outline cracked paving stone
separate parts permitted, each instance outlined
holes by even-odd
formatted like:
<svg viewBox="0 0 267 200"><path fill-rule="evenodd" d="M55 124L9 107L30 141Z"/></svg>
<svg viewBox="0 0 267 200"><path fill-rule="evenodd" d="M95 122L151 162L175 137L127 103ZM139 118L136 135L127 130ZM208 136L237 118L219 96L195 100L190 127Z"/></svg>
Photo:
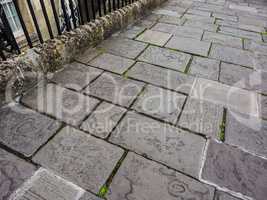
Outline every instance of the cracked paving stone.
<svg viewBox="0 0 267 200"><path fill-rule="evenodd" d="M87 131L92 134L99 137L103 138L107 138L111 132L115 127L118 123L121 118L126 111L126 109L104 102L97 107L97 108L89 117L88 119L84 121L81 127L82 130Z"/></svg>
<svg viewBox="0 0 267 200"><path fill-rule="evenodd" d="M147 114L159 119L175 124L181 111L186 98L186 96L167 90L149 85L142 93L138 98L136 103L134 104L133 108L139 112Z"/></svg>
<svg viewBox="0 0 267 200"><path fill-rule="evenodd" d="M206 158L202 173L202 179L209 182L222 188L226 188L236 193L240 193L246 196L254 199L259 200L265 199L267 192L266 188L267 182L267 160L261 158L244 152L239 149L232 147L222 143L218 143L214 141L210 141L208 146Z"/></svg>
<svg viewBox="0 0 267 200"><path fill-rule="evenodd" d="M106 53L103 53L90 62L89 65L113 72L121 74L125 72L130 67L135 63L135 61L130 59L125 58Z"/></svg>
<svg viewBox="0 0 267 200"><path fill-rule="evenodd" d="M253 55L252 53L248 51L230 47L220 45L216 44L213 44L211 48L210 55L211 58L217 59L227 62L244 66L249 67L253 67Z"/></svg>
<svg viewBox="0 0 267 200"><path fill-rule="evenodd" d="M73 199L79 200L83 199L85 196L88 197L87 200L99 200L101 199L79 187L72 183L67 181L53 173L43 168L40 168L31 179L29 179L25 185L15 194L12 196L11 200L36 200L40 199L49 200L61 199L68 200L75 200Z"/></svg>
<svg viewBox="0 0 267 200"><path fill-rule="evenodd" d="M212 59L200 57L194 56L191 64L189 69L189 73L198 77L200 77L217 81L219 77L219 70L220 61L219 61Z"/></svg>
<svg viewBox="0 0 267 200"><path fill-rule="evenodd" d="M162 66L168 68L184 72L190 60L191 56L191 55L179 52L172 50L167 49L153 46L149 46L141 55L138 59L138 60L149 63Z"/></svg>
<svg viewBox="0 0 267 200"><path fill-rule="evenodd" d="M183 25L186 20L183 18L182 19L178 17L168 16L165 15L161 17L158 21L162 23L165 23L177 25Z"/></svg>
<svg viewBox="0 0 267 200"><path fill-rule="evenodd" d="M1 149L0 150L0 181L1 185L0 190L0 199L3 200L8 200L11 194L16 190L29 178L33 175L36 168L31 164Z"/></svg>
<svg viewBox="0 0 267 200"><path fill-rule="evenodd" d="M51 79L51 81L52 81L61 85L64 87L72 89L79 91L81 90L93 80L102 73L102 70L97 69L75 62L71 64L65 65L63 69L55 73Z"/></svg>
<svg viewBox="0 0 267 200"><path fill-rule="evenodd" d="M33 161L44 167L56 172L59 175L87 190L97 193L101 187L106 181L119 160L123 154L123 150L102 140L97 139L78 130L70 127L65 127L44 147L34 156Z"/></svg>
<svg viewBox="0 0 267 200"><path fill-rule="evenodd" d="M225 135L226 141L227 143L241 148L246 150L247 151L264 157L267 158L267 123L266 121L259 118L253 117L243 114L236 112L229 112L227 113L226 122Z"/></svg>
<svg viewBox="0 0 267 200"><path fill-rule="evenodd" d="M129 153L126 158L111 184L108 192L107 197L110 200L124 200L128 199L151 200L159 199L166 200L188 199L201 200L212 200L214 195L214 188L210 186L201 183L193 179L173 170L152 161L146 159L133 153Z"/></svg>
<svg viewBox="0 0 267 200"><path fill-rule="evenodd" d="M153 84L158 86L185 93L189 93L190 90L194 81L194 77L178 72L171 70L166 69L152 65L140 62L137 62L129 71L127 74L128 76L133 78L139 80Z"/></svg>
<svg viewBox="0 0 267 200"><path fill-rule="evenodd" d="M211 44L210 42L206 42L197 40L196 39L188 38L178 36L176 37L172 37L169 42L165 45L165 47L190 53L202 56L208 56L208 54Z"/></svg>
<svg viewBox="0 0 267 200"><path fill-rule="evenodd" d="M79 93L63 88L57 85L43 82L41 82L37 87L29 91L22 99L22 103L28 106L41 112L46 113L63 121L74 126L79 125L82 121L92 110L99 102L98 100L90 97L85 96Z"/></svg>
<svg viewBox="0 0 267 200"><path fill-rule="evenodd" d="M17 104L11 105L0 108L0 141L7 146L16 151L19 152L25 156L28 157L32 156L38 149L42 145L51 137L54 135L61 125L60 123L46 116L40 114L34 111Z"/></svg>
<svg viewBox="0 0 267 200"><path fill-rule="evenodd" d="M136 152L147 156L152 159L165 164L168 166L190 175L196 177L198 177L203 152L206 140L199 136L190 133L169 125L133 112L129 112L123 119L111 135L109 140L114 143Z"/></svg>
<svg viewBox="0 0 267 200"><path fill-rule="evenodd" d="M235 197L227 193L220 191L216 191L215 195L215 199L213 200L242 200L240 199Z"/></svg>
<svg viewBox="0 0 267 200"><path fill-rule="evenodd" d="M132 59L136 58L146 47L148 45L141 42L136 41L125 38L117 37L112 37L106 40L105 40L98 45L99 48L102 49L102 50L115 55L120 56L126 57Z"/></svg>
<svg viewBox="0 0 267 200"><path fill-rule="evenodd" d="M217 105L210 102L202 101L198 99L190 98L189 98L184 108L178 124L180 126L188 129L195 132L200 133L209 137L216 138L214 139L218 138L220 130L220 126L223 120L223 106Z"/></svg>
<svg viewBox="0 0 267 200"><path fill-rule="evenodd" d="M133 80L128 79L124 77L110 73L104 73L95 81L87 87L84 91L85 93L114 103L122 106L129 107L141 91L145 84L144 83Z"/></svg>
<svg viewBox="0 0 267 200"><path fill-rule="evenodd" d="M159 46L164 46L171 37L172 35L168 33L159 32L159 31L146 30L146 31L137 37L136 40L152 44Z"/></svg>

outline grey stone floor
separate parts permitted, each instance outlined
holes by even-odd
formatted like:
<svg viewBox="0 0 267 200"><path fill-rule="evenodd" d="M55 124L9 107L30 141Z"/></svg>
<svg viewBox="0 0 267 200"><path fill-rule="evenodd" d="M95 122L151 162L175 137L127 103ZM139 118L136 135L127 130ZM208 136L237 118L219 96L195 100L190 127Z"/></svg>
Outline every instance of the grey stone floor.
<svg viewBox="0 0 267 200"><path fill-rule="evenodd" d="M263 200L267 199L267 120L267 52L267 4L266 0L169 0L143 19L104 41L95 48L89 49L62 70L41 81L15 102L0 107L0 200L14 199L33 200L161 200L233 200L248 199Z"/></svg>

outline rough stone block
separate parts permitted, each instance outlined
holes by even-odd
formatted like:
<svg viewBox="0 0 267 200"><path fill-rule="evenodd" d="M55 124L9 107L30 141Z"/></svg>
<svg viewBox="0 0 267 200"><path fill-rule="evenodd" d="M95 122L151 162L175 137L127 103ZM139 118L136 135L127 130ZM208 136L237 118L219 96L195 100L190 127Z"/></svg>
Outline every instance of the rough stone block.
<svg viewBox="0 0 267 200"><path fill-rule="evenodd" d="M168 33L159 32L159 31L146 30L146 31L137 37L136 40L149 43L160 46L164 46L171 37L172 35Z"/></svg>

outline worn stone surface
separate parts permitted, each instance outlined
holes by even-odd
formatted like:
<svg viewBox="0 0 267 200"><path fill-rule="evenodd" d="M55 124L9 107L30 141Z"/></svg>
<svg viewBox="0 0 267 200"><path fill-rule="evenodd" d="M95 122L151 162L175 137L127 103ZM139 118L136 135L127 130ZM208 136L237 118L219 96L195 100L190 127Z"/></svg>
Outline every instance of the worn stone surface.
<svg viewBox="0 0 267 200"><path fill-rule="evenodd" d="M104 73L94 82L87 87L84 91L86 93L97 97L126 107L130 106L134 100L141 91L144 85L144 83L128 79L125 77L121 77L121 76L109 73Z"/></svg>
<svg viewBox="0 0 267 200"><path fill-rule="evenodd" d="M97 108L89 117L89 118L84 121L81 127L84 131L87 131L92 134L102 138L106 138L111 132L115 127L123 115L126 111L126 109L104 102L103 101Z"/></svg>
<svg viewBox="0 0 267 200"><path fill-rule="evenodd" d="M138 59L138 60L149 63L162 66L168 68L181 71L184 72L190 60L191 57L192 56L187 54L175 51L157 47L151 46L150 46L142 53Z"/></svg>
<svg viewBox="0 0 267 200"><path fill-rule="evenodd" d="M135 61L133 60L118 56L113 55L111 54L105 53L92 60L89 64L92 66L98 67L109 71L121 74L126 71L129 67L133 65Z"/></svg>
<svg viewBox="0 0 267 200"><path fill-rule="evenodd" d="M0 177L0 181L1 185L0 190L0 199L3 200L8 200L10 195L22 185L28 178L32 176L36 168L31 164L30 164L19 158L1 149L0 150L0 172L1 170Z"/></svg>
<svg viewBox="0 0 267 200"><path fill-rule="evenodd" d="M149 43L160 46L164 46L171 37L171 34L167 33L160 32L158 31L146 30L146 31L136 38L136 40L144 42Z"/></svg>
<svg viewBox="0 0 267 200"><path fill-rule="evenodd" d="M222 26L226 26L230 27L244 30L249 31L256 32L260 33L264 31L264 30L263 26L254 25L250 24L245 24L243 23L230 21L216 20L216 24L218 24Z"/></svg>
<svg viewBox="0 0 267 200"><path fill-rule="evenodd" d="M178 26L174 24L163 23L159 22L160 23L155 24L155 26L153 26L151 30L156 31L164 32L172 34L174 33Z"/></svg>
<svg viewBox="0 0 267 200"><path fill-rule="evenodd" d="M253 66L252 67L256 70L260 71L264 71L267 72L267 56L262 54L258 52L254 52L253 62Z"/></svg>
<svg viewBox="0 0 267 200"><path fill-rule="evenodd" d="M72 89L79 91L81 90L93 80L102 73L102 70L97 69L78 63L74 62L74 63L67 65L61 70L54 74L52 78L51 77L51 81L55 82L63 86L64 87Z"/></svg>
<svg viewBox="0 0 267 200"><path fill-rule="evenodd" d="M31 90L22 98L22 102L28 106L42 112L46 113L55 117L67 123L75 126L79 125L82 121L92 110L96 106L99 101L93 98L89 97L83 95L61 87L54 84L46 84L45 82L41 82L37 87Z"/></svg>
<svg viewBox="0 0 267 200"><path fill-rule="evenodd" d="M207 136L207 137L211 137L216 139L219 138L220 126L222 124L223 118L223 106L217 105L210 102L202 101L198 99L190 98L189 98L183 110L182 114L178 123L178 125L188 129L195 132L200 133Z"/></svg>
<svg viewBox="0 0 267 200"><path fill-rule="evenodd" d="M169 16L163 15L159 20L159 22L171 24L178 25L183 25L185 21L185 20L183 17L182 19L178 17L173 16Z"/></svg>
<svg viewBox="0 0 267 200"><path fill-rule="evenodd" d="M262 55L266 55L267 58L267 44L263 42L255 42L251 40L246 40L248 39L244 40L244 48L251 51L255 52L259 52Z"/></svg>
<svg viewBox="0 0 267 200"><path fill-rule="evenodd" d="M207 31L209 31L216 32L218 28L218 25L207 23L201 21L191 20L188 19L188 21L187 19L184 25L186 26L193 27L206 30Z"/></svg>
<svg viewBox="0 0 267 200"><path fill-rule="evenodd" d="M171 39L165 46L169 48L178 50L202 56L208 56L209 48L210 50L211 43L209 42L200 41L195 39L180 37L180 36L178 37L172 37Z"/></svg>
<svg viewBox="0 0 267 200"><path fill-rule="evenodd" d="M9 105L0 109L0 141L14 150L28 157L30 156L43 144L52 136L56 133L60 126L60 123L56 122L55 120L19 105Z"/></svg>
<svg viewBox="0 0 267 200"><path fill-rule="evenodd" d="M208 147L206 160L203 168L202 177L205 180L217 185L231 190L236 193L240 193L249 197L259 200L261 200L265 198L267 191L266 192L267 176L267 160L252 155L222 143L218 143L214 141L210 141Z"/></svg>
<svg viewBox="0 0 267 200"><path fill-rule="evenodd" d="M159 119L175 124L182 109L182 107L186 98L186 96L160 88L148 85L146 88L138 98L136 102L133 107L133 108L139 112L141 112L152 116Z"/></svg>
<svg viewBox="0 0 267 200"><path fill-rule="evenodd" d="M183 92L188 94L190 90L194 81L194 78L185 74L166 69L152 65L140 62L137 62L129 71L127 74L130 77L143 81L159 86L177 91Z"/></svg>
<svg viewBox="0 0 267 200"><path fill-rule="evenodd" d="M261 106L260 110L260 114L262 118L267 119L267 96L265 96L261 95L260 100L260 108Z"/></svg>
<svg viewBox="0 0 267 200"><path fill-rule="evenodd" d="M237 16L229 15L227 15L219 13L213 13L213 15L212 13L213 17L220 19L222 19L228 21L232 21L237 22L238 20Z"/></svg>
<svg viewBox="0 0 267 200"><path fill-rule="evenodd" d="M177 12L171 10L163 9L158 9L153 11L152 12L152 13L160 15L163 15L175 17L180 17L181 15Z"/></svg>
<svg viewBox="0 0 267 200"><path fill-rule="evenodd" d="M97 193L102 185L103 185L111 173L116 164L123 154L123 150L102 140L91 137L80 131L69 127L65 127L40 151L34 156L33 160L46 168L50 169L83 188Z"/></svg>
<svg viewBox="0 0 267 200"><path fill-rule="evenodd" d="M119 33L118 35L121 37L129 38L130 39L134 39L136 37L146 29L143 27L134 26L130 26L128 27L124 30Z"/></svg>
<svg viewBox="0 0 267 200"><path fill-rule="evenodd" d="M215 199L213 200L242 200L238 198L237 197L231 196L231 195L224 192L218 191L216 191L215 195Z"/></svg>
<svg viewBox="0 0 267 200"><path fill-rule="evenodd" d="M100 54L103 53L98 49L94 48L90 48L85 51L79 54L75 59L76 60L83 63L87 63L89 62Z"/></svg>
<svg viewBox="0 0 267 200"><path fill-rule="evenodd" d="M210 187L184 175L167 168L156 163L145 159L133 153L129 153L126 158L124 162L118 172L115 176L113 181L110 186L107 198L111 200L126 199L144 199L148 200L163 199L169 200L184 199L192 199L199 200L203 199L208 200L212 200L214 193L214 188Z"/></svg>
<svg viewBox="0 0 267 200"><path fill-rule="evenodd" d="M114 143L135 151L141 154L144 154L153 159L192 176L197 177L200 169L201 153L204 149L205 139L201 137L163 123L159 123L159 122L150 118L129 111L113 133L111 134L110 141Z"/></svg>
<svg viewBox="0 0 267 200"><path fill-rule="evenodd" d="M186 14L182 17L185 19L193 20L198 21L200 21L206 23L214 24L215 20L215 18L213 17L202 16L189 14Z"/></svg>
<svg viewBox="0 0 267 200"><path fill-rule="evenodd" d="M210 17L211 16L211 12L205 11L194 9L188 9L187 14L190 14L197 15Z"/></svg>
<svg viewBox="0 0 267 200"><path fill-rule="evenodd" d="M219 69L220 62L216 60L207 58L200 57L194 56L191 64L189 69L189 73L196 76L208 79L217 81L219 77L219 73L220 67Z"/></svg>

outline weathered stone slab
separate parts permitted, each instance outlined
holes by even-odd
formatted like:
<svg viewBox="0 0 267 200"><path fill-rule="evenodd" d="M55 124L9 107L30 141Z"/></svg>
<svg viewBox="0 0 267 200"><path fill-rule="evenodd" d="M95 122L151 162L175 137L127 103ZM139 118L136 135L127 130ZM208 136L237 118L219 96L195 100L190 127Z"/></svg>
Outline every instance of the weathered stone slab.
<svg viewBox="0 0 267 200"><path fill-rule="evenodd" d="M244 66L251 67L253 66L253 55L251 52L243 50L225 46L220 45L216 44L213 44L211 48L210 57L213 58L221 60L227 62Z"/></svg>
<svg viewBox="0 0 267 200"><path fill-rule="evenodd" d="M127 107L131 105L134 100L141 91L145 84L137 81L127 79L127 78L117 75L109 73L104 73L95 81L86 88L84 92L87 94L92 95L105 100Z"/></svg>
<svg viewBox="0 0 267 200"><path fill-rule="evenodd" d="M152 12L152 13L160 15L163 15L175 17L180 17L181 15L182 14L177 14L179 13L174 11L163 9L158 9L153 11Z"/></svg>
<svg viewBox="0 0 267 200"><path fill-rule="evenodd" d="M259 118L253 117L235 112L229 112L227 113L226 124L226 128L225 132L226 136L226 142L234 146L237 146L250 152L263 156L267 159L267 122Z"/></svg>
<svg viewBox="0 0 267 200"><path fill-rule="evenodd" d="M217 139L219 135L220 129L220 125L222 124L223 118L223 107L219 105L213 104L214 103L198 100L200 99L189 98L184 108L180 119L178 125L198 133Z"/></svg>
<svg viewBox="0 0 267 200"><path fill-rule="evenodd" d="M159 119L175 124L181 111L186 98L186 96L160 88L149 85L146 88L139 97L137 101L134 105L133 108L139 112L141 112L152 116Z"/></svg>
<svg viewBox="0 0 267 200"><path fill-rule="evenodd" d="M26 180L32 176L36 168L32 165L17 157L1 149L0 150L0 172L1 170L0 177L0 181L1 185L0 190L0 199L3 200L8 200L10 195L23 184Z"/></svg>
<svg viewBox="0 0 267 200"><path fill-rule="evenodd" d="M194 78L190 76L183 73L175 72L176 71L166 69L152 65L140 62L137 62L129 71L127 74L130 77L159 86L181 92L188 93L191 89L192 85L194 81Z"/></svg>
<svg viewBox="0 0 267 200"><path fill-rule="evenodd" d="M206 160L203 169L202 175L202 179L211 183L228 189L236 193L240 193L251 198L259 200L265 199L267 192L266 188L267 182L267 160L252 155L222 143L218 143L214 141L210 141L208 147Z"/></svg>
<svg viewBox="0 0 267 200"><path fill-rule="evenodd" d="M0 108L0 141L14 150L28 157L29 157L43 144L52 136L53 136L60 127L61 124L50 118L31 110L19 105L10 105Z"/></svg>
<svg viewBox="0 0 267 200"><path fill-rule="evenodd" d="M267 120L267 96L263 96L263 94L260 98L261 106L260 111L261 117Z"/></svg>
<svg viewBox="0 0 267 200"><path fill-rule="evenodd" d="M143 158L133 153L129 153L118 172L115 176L112 182L107 195L107 198L111 200L126 199L142 199L151 200L160 199L165 200L190 199L199 200L203 199L208 200L212 200L214 193L214 188L210 187L184 175L167 168L156 163Z"/></svg>
<svg viewBox="0 0 267 200"><path fill-rule="evenodd" d="M83 52L74 59L78 61L80 62L85 63L86 63L86 64L96 57L102 53L102 51L98 49L94 48L91 48L87 49L87 50Z"/></svg>
<svg viewBox="0 0 267 200"><path fill-rule="evenodd" d="M208 54L211 44L210 42L199 41L199 40L177 36L178 37L172 37L170 41L165 45L166 47L182 51L198 55L204 56L208 56Z"/></svg>
<svg viewBox="0 0 267 200"><path fill-rule="evenodd" d="M194 27L208 31L216 32L218 28L218 25L207 23L200 21L190 20L186 20L185 24L184 24L185 26Z"/></svg>
<svg viewBox="0 0 267 200"><path fill-rule="evenodd" d="M66 65L63 69L55 73L51 79L51 81L52 81L61 85L64 87L72 89L79 91L81 90L93 80L102 73L102 70L93 68L79 63L74 62L74 63Z"/></svg>
<svg viewBox="0 0 267 200"><path fill-rule="evenodd" d="M136 26L142 28L148 29L152 27L156 22L157 21L153 21L142 19L138 20L135 24L134 22L134 26Z"/></svg>
<svg viewBox="0 0 267 200"><path fill-rule="evenodd" d="M244 48L251 51L255 52L259 52L262 55L266 55L267 58L267 44L263 42L253 42L255 41L245 39L244 42Z"/></svg>
<svg viewBox="0 0 267 200"><path fill-rule="evenodd" d="M130 39L134 39L136 37L146 29L143 27L134 26L130 26L128 27L124 30L119 33L118 35L121 37L129 38Z"/></svg>
<svg viewBox="0 0 267 200"><path fill-rule="evenodd" d="M191 56L192 55L190 55L172 50L151 46L144 51L138 59L138 60L149 63L162 66L168 68L181 71L184 72L190 60Z"/></svg>
<svg viewBox="0 0 267 200"><path fill-rule="evenodd" d="M207 0L207 3L219 5L223 5L227 2L224 0Z"/></svg>
<svg viewBox="0 0 267 200"><path fill-rule="evenodd" d="M262 54L260 51L260 53L258 52L254 52L253 57L253 67L255 70L267 72L267 56Z"/></svg>
<svg viewBox="0 0 267 200"><path fill-rule="evenodd" d="M219 77L219 70L220 61L219 61L212 59L200 57L194 56L192 62L190 66L189 73L196 76L200 77L217 81Z"/></svg>
<svg viewBox="0 0 267 200"><path fill-rule="evenodd" d="M103 185L116 165L116 164L123 154L123 150L104 141L88 135L78 130L69 127L65 127L49 143L34 156L33 160L37 163L45 167L54 171L61 176L83 188L97 193L102 185Z"/></svg>
<svg viewBox="0 0 267 200"><path fill-rule="evenodd" d="M155 26L153 26L151 30L156 31L164 32L172 34L174 33L178 26L173 24L162 23L158 22L160 23L155 24Z"/></svg>
<svg viewBox="0 0 267 200"><path fill-rule="evenodd" d="M82 130L87 131L92 134L102 138L106 138L111 132L115 127L123 115L126 111L126 109L104 102L103 101L97 108L89 117L88 119L84 121L81 127Z"/></svg>
<svg viewBox="0 0 267 200"><path fill-rule="evenodd" d="M178 17L164 15L164 16L161 17L158 21L162 23L165 23L177 25L183 25L185 21L185 20L183 17L182 19Z"/></svg>
<svg viewBox="0 0 267 200"><path fill-rule="evenodd" d="M237 22L238 20L237 16L229 15L227 15L219 13L213 13L213 15L212 13L213 17L220 19L223 19L224 20Z"/></svg>
<svg viewBox="0 0 267 200"><path fill-rule="evenodd" d="M206 23L214 24L215 20L215 18L213 17L200 16L196 15L186 14L183 16L183 18L191 20L200 21Z"/></svg>
<svg viewBox="0 0 267 200"><path fill-rule="evenodd" d="M146 31L137 37L136 40L144 42L149 43L160 46L164 46L171 37L172 35L168 33L159 32L159 31L146 30Z"/></svg>
<svg viewBox="0 0 267 200"><path fill-rule="evenodd" d="M230 9L235 10L249 12L255 13L255 14L257 13L257 9L256 8L244 5L234 4L230 4L229 7Z"/></svg>
<svg viewBox="0 0 267 200"><path fill-rule="evenodd" d="M103 52L103 50L115 55L122 56L132 59L136 58L146 47L148 45L137 41L119 37L112 37L108 39L103 41L98 47L102 49Z"/></svg>
<svg viewBox="0 0 267 200"><path fill-rule="evenodd" d="M243 48L242 39L237 37L234 37L230 35L228 35L217 33L209 32L205 31L202 39L203 41L207 41L231 47L239 48L241 49Z"/></svg>
<svg viewBox="0 0 267 200"><path fill-rule="evenodd" d="M200 170L201 152L203 152L205 143L205 139L201 137L171 126L152 119L136 113L130 112L123 118L120 124L111 135L110 140L112 142L139 153L144 154L150 158L163 163L171 167L195 177L198 177L199 170Z"/></svg>
<svg viewBox="0 0 267 200"><path fill-rule="evenodd" d="M211 12L205 11L194 9L189 9L187 12L187 14L190 14L204 16L211 17Z"/></svg>
<svg viewBox="0 0 267 200"><path fill-rule="evenodd" d="M240 199L235 197L228 194L224 192L218 191L216 191L215 196L215 200L242 200Z"/></svg>
<svg viewBox="0 0 267 200"><path fill-rule="evenodd" d="M42 81L37 87L31 90L22 98L22 102L28 106L42 112L46 113L55 117L67 123L75 126L79 125L82 121L92 110L99 102L99 101L93 98L89 97L83 95L61 87L54 84L48 84Z"/></svg>
<svg viewBox="0 0 267 200"><path fill-rule="evenodd" d="M109 71L121 74L126 71L129 67L133 65L135 61L130 59L125 58L106 53L104 53L102 54L90 62L89 64L92 66L98 67Z"/></svg>

